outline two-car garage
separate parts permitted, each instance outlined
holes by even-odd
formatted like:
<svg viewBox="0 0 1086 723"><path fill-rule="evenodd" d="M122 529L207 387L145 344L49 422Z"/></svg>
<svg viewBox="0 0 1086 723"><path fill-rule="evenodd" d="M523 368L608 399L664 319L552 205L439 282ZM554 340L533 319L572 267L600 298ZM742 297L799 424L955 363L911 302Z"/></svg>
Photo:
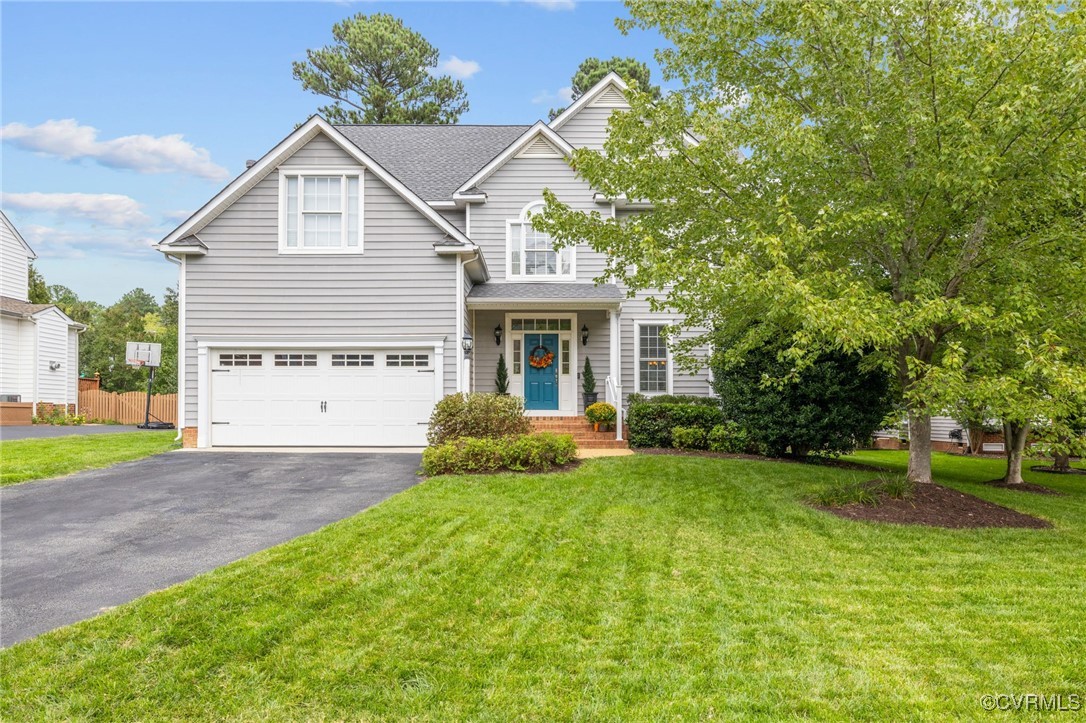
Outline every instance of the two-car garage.
<svg viewBox="0 0 1086 723"><path fill-rule="evenodd" d="M207 349L205 359L210 400L205 446L271 446L392 447L425 445L427 423L441 388L440 347L372 348L346 346L338 348L275 347L253 348L223 347Z"/></svg>

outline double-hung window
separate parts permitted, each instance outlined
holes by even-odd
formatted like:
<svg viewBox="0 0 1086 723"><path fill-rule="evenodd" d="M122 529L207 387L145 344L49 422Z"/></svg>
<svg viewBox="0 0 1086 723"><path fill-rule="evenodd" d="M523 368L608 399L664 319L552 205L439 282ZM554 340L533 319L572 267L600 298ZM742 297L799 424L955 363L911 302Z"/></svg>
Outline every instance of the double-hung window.
<svg viewBox="0 0 1086 723"><path fill-rule="evenodd" d="M668 351L664 332L666 325L641 323L637 327L637 391L645 394L668 393L670 380Z"/></svg>
<svg viewBox="0 0 1086 723"><path fill-rule="evenodd" d="M542 213L544 204L537 201L525 208L518 219L508 221L508 269L510 278L538 280L553 279L572 279L574 274L573 269L574 248L566 247L559 250L555 250L553 238L548 234L533 227L530 218L532 214Z"/></svg>
<svg viewBox="0 0 1086 723"><path fill-rule="evenodd" d="M309 171L293 172L281 171L280 222L279 247L280 253L362 253L362 172L333 172Z"/></svg>

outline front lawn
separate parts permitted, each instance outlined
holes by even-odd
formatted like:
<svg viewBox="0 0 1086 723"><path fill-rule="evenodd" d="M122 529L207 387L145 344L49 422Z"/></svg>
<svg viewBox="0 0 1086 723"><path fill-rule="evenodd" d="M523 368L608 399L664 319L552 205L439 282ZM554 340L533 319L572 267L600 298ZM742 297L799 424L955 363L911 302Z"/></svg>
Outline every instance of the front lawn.
<svg viewBox="0 0 1086 723"><path fill-rule="evenodd" d="M61 476L84 470L105 467L121 462L135 460L177 448L178 444L174 442L176 431L142 431L111 434L85 435L6 441L0 443L0 486L33 480Z"/></svg>
<svg viewBox="0 0 1086 723"><path fill-rule="evenodd" d="M646 455L590 460L568 474L434 478L350 519L82 623L19 644L0 654L4 688L2 718L238 719L597 720L848 718L905 720L985 717L981 695L1010 693L1086 694L1086 487L1083 477L1029 476L1067 494L1062 498L985 488L973 483L995 476L997 462L935 458L947 484L1048 519L1054 529L951 530L849 522L800 504L805 496L836 481L867 479L871 473L784 463ZM901 465L903 453L865 453L865 460Z"/></svg>

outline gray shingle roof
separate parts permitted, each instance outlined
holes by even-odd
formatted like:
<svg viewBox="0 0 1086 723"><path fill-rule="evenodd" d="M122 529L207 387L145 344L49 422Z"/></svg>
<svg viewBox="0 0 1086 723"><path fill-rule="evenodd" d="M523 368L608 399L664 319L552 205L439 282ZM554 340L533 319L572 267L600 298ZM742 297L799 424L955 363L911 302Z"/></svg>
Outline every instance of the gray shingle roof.
<svg viewBox="0 0 1086 723"><path fill-rule="evenodd" d="M527 131L531 125L337 125L337 130L423 199L427 201L448 200L459 186Z"/></svg>
<svg viewBox="0 0 1086 723"><path fill-rule="evenodd" d="M35 304L9 297L4 296L0 296L0 311L26 316L31 315L55 305L52 304Z"/></svg>
<svg viewBox="0 0 1086 723"><path fill-rule="evenodd" d="M587 300L620 301L623 297L621 290L614 284L566 283L545 282L540 283L488 283L474 286L468 294L468 300L506 300L510 301L523 300Z"/></svg>

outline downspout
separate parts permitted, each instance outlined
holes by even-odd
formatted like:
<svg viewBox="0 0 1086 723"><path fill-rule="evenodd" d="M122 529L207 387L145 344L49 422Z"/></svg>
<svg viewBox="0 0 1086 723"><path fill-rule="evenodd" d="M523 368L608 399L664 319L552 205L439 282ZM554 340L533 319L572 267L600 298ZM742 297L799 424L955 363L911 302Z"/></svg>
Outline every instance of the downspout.
<svg viewBox="0 0 1086 723"><path fill-rule="evenodd" d="M456 390L458 394L464 392L463 373L463 355L460 351L460 344L464 337L464 280L464 262L463 257L459 252L456 257L456 339L453 347L457 350L456 359Z"/></svg>

